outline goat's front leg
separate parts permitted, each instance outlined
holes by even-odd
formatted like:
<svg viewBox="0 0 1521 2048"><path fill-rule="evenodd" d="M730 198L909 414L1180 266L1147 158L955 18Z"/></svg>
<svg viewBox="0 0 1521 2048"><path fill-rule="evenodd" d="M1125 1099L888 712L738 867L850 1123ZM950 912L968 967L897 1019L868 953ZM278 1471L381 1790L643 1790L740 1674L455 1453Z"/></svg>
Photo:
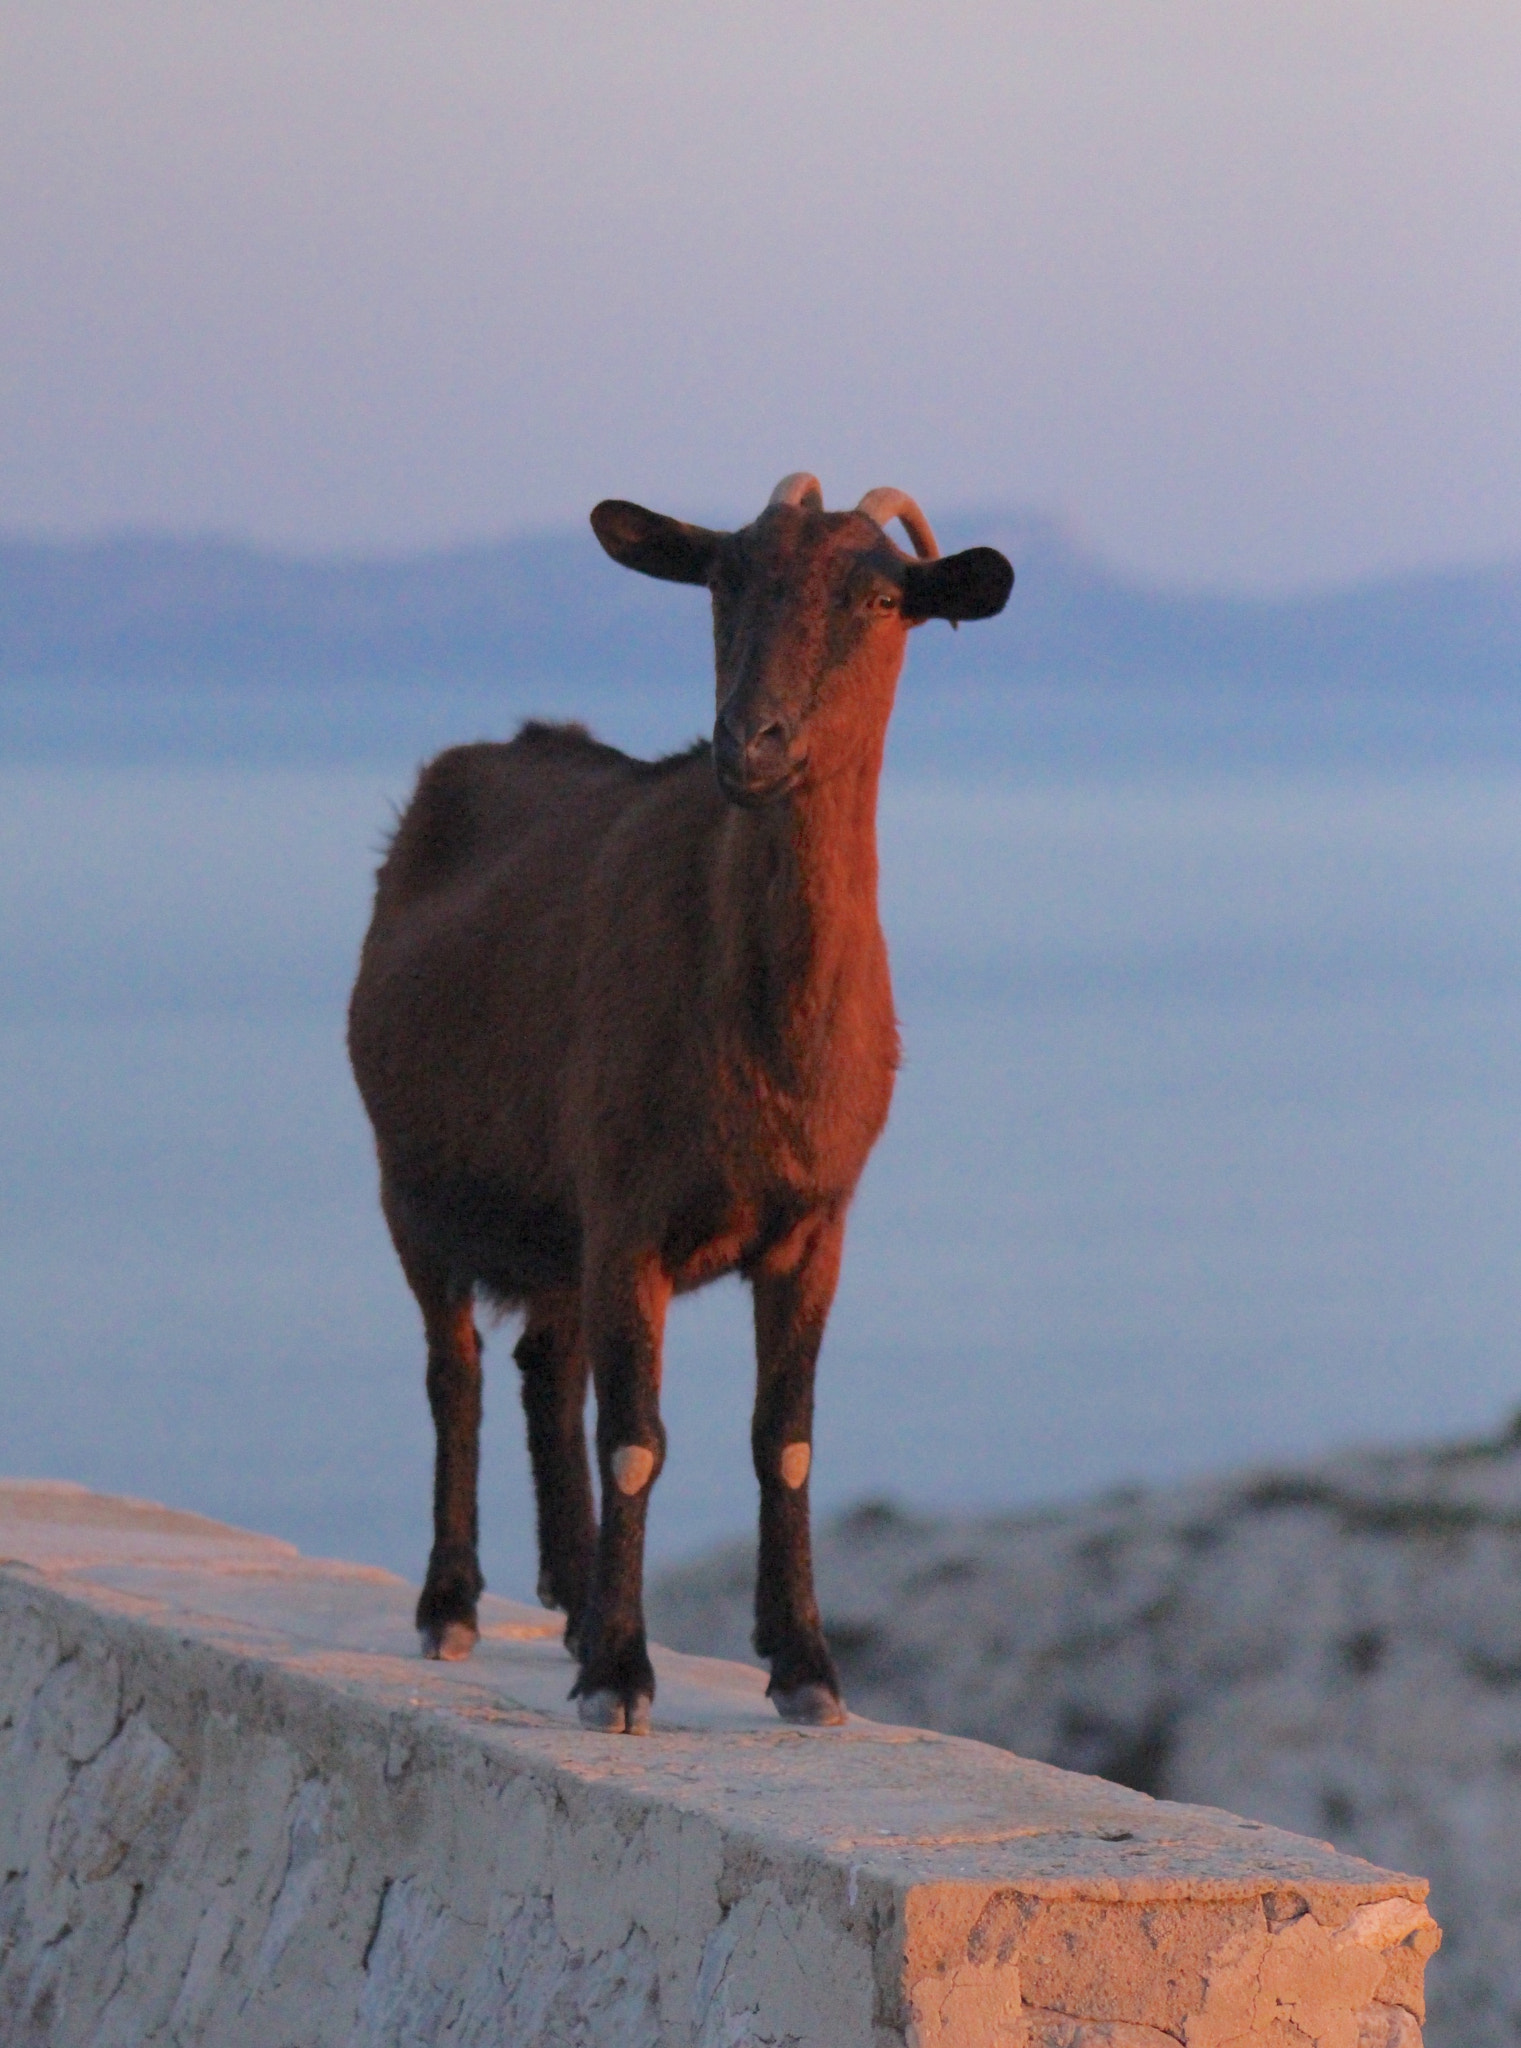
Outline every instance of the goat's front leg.
<svg viewBox="0 0 1521 2048"><path fill-rule="evenodd" d="M583 1296L583 1327L597 1394L596 1442L601 1493L601 1519L591 1596L578 1637L580 1672L574 1691L582 1725L607 1732L647 1733L656 1684L646 1642L642 1602L644 1541L649 1496L665 1459L665 1432L659 1415L662 1340L671 1286L657 1258L588 1260Z"/></svg>
<svg viewBox="0 0 1521 2048"><path fill-rule="evenodd" d="M808 1219L766 1258L753 1277L758 1379L751 1448L760 1488L760 1533L753 1646L771 1665L770 1695L783 1718L815 1725L835 1725L846 1719L838 1674L822 1632L813 1581L808 1482L810 1466L816 1361L839 1273L844 1231L844 1216L828 1213Z"/></svg>

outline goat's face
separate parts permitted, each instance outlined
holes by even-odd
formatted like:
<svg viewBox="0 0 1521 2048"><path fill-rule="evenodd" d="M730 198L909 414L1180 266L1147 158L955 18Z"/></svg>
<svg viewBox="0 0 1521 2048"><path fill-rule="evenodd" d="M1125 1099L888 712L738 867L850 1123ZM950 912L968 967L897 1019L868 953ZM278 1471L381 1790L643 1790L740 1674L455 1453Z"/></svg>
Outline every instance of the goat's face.
<svg viewBox="0 0 1521 2048"><path fill-rule="evenodd" d="M754 523L728 535L696 528L623 501L605 501L594 510L591 524L612 558L647 575L708 586L713 604L716 676L715 769L722 792L733 802L749 806L776 801L805 781L821 780L877 752L890 710L909 628L929 618L981 618L1002 610L1014 577L1005 559L990 548L917 561L898 551L869 510L826 514L811 478L791 479ZM934 541L916 507L902 499L903 515L923 552L933 555ZM900 494L874 493L869 499L890 519Z"/></svg>

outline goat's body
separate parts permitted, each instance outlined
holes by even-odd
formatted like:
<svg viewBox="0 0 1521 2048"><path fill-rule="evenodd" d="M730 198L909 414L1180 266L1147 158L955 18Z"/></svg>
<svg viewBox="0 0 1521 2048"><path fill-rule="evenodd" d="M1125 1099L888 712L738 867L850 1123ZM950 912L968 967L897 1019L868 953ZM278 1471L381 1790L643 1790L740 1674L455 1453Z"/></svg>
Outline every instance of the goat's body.
<svg viewBox="0 0 1521 2048"><path fill-rule="evenodd" d="M383 866L349 1018L353 1066L376 1133L383 1207L428 1335L428 1393L436 1428L434 1540L417 1619L430 1655L465 1656L475 1641L480 1577L476 1512L482 1371L472 1303L480 1290L525 1316L517 1349L539 1521L540 1596L565 1610L584 1722L606 1730L644 1727L655 1691L641 1610L645 1517L666 1449L659 1399L664 1322L671 1295L738 1270L753 1288L757 1382L751 1449L761 1495L755 1646L771 1663L771 1695L790 1718L836 1723L844 1709L813 1593L808 1500L815 1365L839 1274L847 1207L889 1108L899 1047L877 897L876 804L885 735L909 626L926 617L986 617L1002 607L1013 572L989 549L912 563L888 544L876 518L899 516L932 557L927 522L902 493L872 493L855 514L824 514L812 479L796 476L752 527L721 537L609 500L593 516L602 544L627 567L711 589L718 691L713 743L658 763L635 762L574 727L528 725L511 744L455 748L425 768ZM600 1513L593 1502L583 1411L595 1381Z"/></svg>
<svg viewBox="0 0 1521 2048"><path fill-rule="evenodd" d="M573 728L530 726L512 743L452 749L425 769L382 869L351 1016L354 1066L376 1133L388 1204L454 1278L516 1308L546 1290L578 1286L588 1222L656 1254L675 1292L755 1264L815 1209L845 1207L888 1110L898 1049L887 963L873 896L863 919L838 847L836 875L808 876L795 813L741 812L720 797L706 745L659 763L636 762ZM767 917L766 974L745 944L751 910ZM779 913L793 930L788 973L777 983L775 935Z"/></svg>

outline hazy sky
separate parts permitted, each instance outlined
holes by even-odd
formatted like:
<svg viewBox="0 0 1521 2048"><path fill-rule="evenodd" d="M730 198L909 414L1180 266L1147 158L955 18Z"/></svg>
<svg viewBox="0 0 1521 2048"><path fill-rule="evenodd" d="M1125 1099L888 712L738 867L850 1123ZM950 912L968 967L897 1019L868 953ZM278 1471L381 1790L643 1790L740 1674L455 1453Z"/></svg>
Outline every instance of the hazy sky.
<svg viewBox="0 0 1521 2048"><path fill-rule="evenodd" d="M229 532L324 549L408 546L574 519L609 492L684 511L751 511L784 469L817 468L832 502L893 481L937 508L981 502L1054 508L1123 564L1173 579L1252 586L1321 581L1384 565L1521 556L1521 9L1516 0L949 0L525 6L500 0L0 0L0 528L72 533L128 524Z"/></svg>

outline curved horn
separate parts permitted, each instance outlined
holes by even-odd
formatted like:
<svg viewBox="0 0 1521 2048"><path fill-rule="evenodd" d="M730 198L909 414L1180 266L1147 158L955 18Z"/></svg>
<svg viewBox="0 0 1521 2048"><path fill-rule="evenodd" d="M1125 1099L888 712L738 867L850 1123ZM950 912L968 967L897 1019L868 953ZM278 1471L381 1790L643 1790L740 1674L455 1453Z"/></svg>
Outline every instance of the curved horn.
<svg viewBox="0 0 1521 2048"><path fill-rule="evenodd" d="M940 551L932 530L924 514L915 501L903 491L890 487L878 487L867 492L856 509L885 528L894 517L901 521L921 559L938 559Z"/></svg>
<svg viewBox="0 0 1521 2048"><path fill-rule="evenodd" d="M822 488L817 478L806 471L787 474L777 485L768 499L769 506L788 506L808 510L823 510Z"/></svg>

